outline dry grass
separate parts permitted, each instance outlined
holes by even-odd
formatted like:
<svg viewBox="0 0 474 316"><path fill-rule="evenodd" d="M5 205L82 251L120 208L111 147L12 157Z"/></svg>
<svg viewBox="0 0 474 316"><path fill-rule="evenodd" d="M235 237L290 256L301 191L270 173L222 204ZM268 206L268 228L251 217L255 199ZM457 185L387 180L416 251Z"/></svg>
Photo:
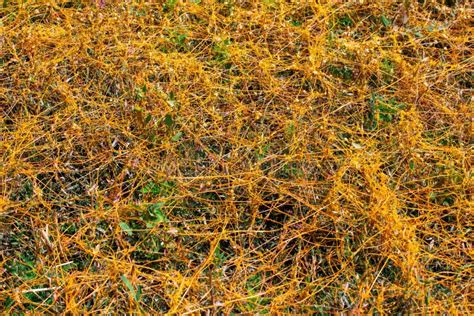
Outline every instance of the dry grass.
<svg viewBox="0 0 474 316"><path fill-rule="evenodd" d="M472 240L473 149L472 145L473 23L468 1L278 1L115 1L75 1L4 1L0 11L0 101L1 111L0 306L3 313L154 313L331 314L337 312L392 314L397 313L472 314L473 259Z"/></svg>

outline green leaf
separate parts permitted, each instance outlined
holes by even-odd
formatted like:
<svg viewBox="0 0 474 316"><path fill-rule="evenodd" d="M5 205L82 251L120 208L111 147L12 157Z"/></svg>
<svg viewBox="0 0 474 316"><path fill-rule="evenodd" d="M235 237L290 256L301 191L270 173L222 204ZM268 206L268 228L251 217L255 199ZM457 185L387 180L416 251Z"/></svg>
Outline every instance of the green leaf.
<svg viewBox="0 0 474 316"><path fill-rule="evenodd" d="M152 120L153 116L149 113L145 119L145 124L147 124Z"/></svg>
<svg viewBox="0 0 474 316"><path fill-rule="evenodd" d="M288 137L292 137L294 135L295 131L295 126L294 122L290 122L290 124L288 126L286 130L286 134Z"/></svg>
<svg viewBox="0 0 474 316"><path fill-rule="evenodd" d="M226 258L225 254L222 252L219 243L215 249L214 254L214 263L217 267L221 267L224 262L225 262Z"/></svg>
<svg viewBox="0 0 474 316"><path fill-rule="evenodd" d="M185 45L185 41L187 37L187 35L185 34L178 34L175 40L177 45L181 46L181 47Z"/></svg>
<svg viewBox="0 0 474 316"><path fill-rule="evenodd" d="M167 0L163 5L163 10L164 12L168 12L173 11L175 7L178 2L178 0Z"/></svg>
<svg viewBox="0 0 474 316"><path fill-rule="evenodd" d="M161 202L157 203L149 205L148 210L148 212L151 217L153 217L153 222L165 222L167 221L166 214L165 216L161 210L161 209L165 204L164 202Z"/></svg>
<svg viewBox="0 0 474 316"><path fill-rule="evenodd" d="M140 299L142 294L142 287L140 284L137 288L137 292L135 298L138 303Z"/></svg>
<svg viewBox="0 0 474 316"><path fill-rule="evenodd" d="M160 187L156 184L153 182L151 182L146 185L146 186L141 189L141 193L144 194L153 193L151 194L156 195L160 193Z"/></svg>
<svg viewBox="0 0 474 316"><path fill-rule="evenodd" d="M8 308L9 308L15 304L15 300L13 299L9 296L7 296L5 302L5 307Z"/></svg>
<svg viewBox="0 0 474 316"><path fill-rule="evenodd" d="M292 19L291 24L296 27L302 26L302 22L301 22L297 20L293 20Z"/></svg>
<svg viewBox="0 0 474 316"><path fill-rule="evenodd" d="M171 115L169 114L167 114L164 119L164 121L165 125L169 128L171 128L173 124L173 120Z"/></svg>
<svg viewBox="0 0 474 316"><path fill-rule="evenodd" d="M168 196L172 193L174 186L175 188L175 183L171 181L164 181L160 183L150 182L146 185L146 186L141 189L141 193L144 194L148 194L150 193L155 196L159 195L164 196Z"/></svg>
<svg viewBox="0 0 474 316"><path fill-rule="evenodd" d="M170 139L174 142L176 142L180 140L183 135L184 134L180 131L178 132Z"/></svg>
<svg viewBox="0 0 474 316"><path fill-rule="evenodd" d="M269 149L270 149L270 144L266 144L266 145L258 149L257 153L256 154L258 160L262 160L267 154Z"/></svg>
<svg viewBox="0 0 474 316"><path fill-rule="evenodd" d="M120 228L130 236L132 235L132 230L127 223L123 222L120 222L119 224Z"/></svg>
<svg viewBox="0 0 474 316"><path fill-rule="evenodd" d="M66 272L73 269L77 268L77 264L74 263L74 262L70 262L62 265L62 270Z"/></svg>
<svg viewBox="0 0 474 316"><path fill-rule="evenodd" d="M141 88L137 88L135 89L136 97L137 100L141 100L143 99L145 95L145 91L144 91L143 87Z"/></svg>
<svg viewBox="0 0 474 316"><path fill-rule="evenodd" d="M130 292L131 296L138 302L141 294L141 287L139 287L139 293L136 292L134 287L125 275L121 275L121 278L124 283Z"/></svg>
<svg viewBox="0 0 474 316"><path fill-rule="evenodd" d="M381 20L383 24L385 27L389 27L391 25L391 21L389 19L382 15L381 18Z"/></svg>

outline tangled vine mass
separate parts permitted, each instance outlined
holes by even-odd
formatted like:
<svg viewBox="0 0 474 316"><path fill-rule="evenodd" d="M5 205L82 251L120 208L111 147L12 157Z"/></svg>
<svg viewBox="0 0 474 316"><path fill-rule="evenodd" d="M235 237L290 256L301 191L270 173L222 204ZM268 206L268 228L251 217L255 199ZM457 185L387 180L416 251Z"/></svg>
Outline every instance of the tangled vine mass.
<svg viewBox="0 0 474 316"><path fill-rule="evenodd" d="M48 314L118 313L183 315L188 314L434 314L467 315L473 312L473 100L473 10L468 1L403 0L351 1L282 0L50 1L25 0L0 2L0 157L0 311L7 314L37 313Z"/></svg>

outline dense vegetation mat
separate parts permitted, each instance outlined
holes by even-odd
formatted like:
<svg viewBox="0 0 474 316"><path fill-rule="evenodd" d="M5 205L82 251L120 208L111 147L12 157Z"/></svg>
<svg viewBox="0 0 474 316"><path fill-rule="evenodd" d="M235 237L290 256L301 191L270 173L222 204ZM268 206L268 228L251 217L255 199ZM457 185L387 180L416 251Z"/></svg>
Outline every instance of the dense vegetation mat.
<svg viewBox="0 0 474 316"><path fill-rule="evenodd" d="M398 313L472 314L473 259L472 240L473 179L472 162L473 12L467 1L281 1L277 0L221 1L192 0L142 1L24 1L4 1L0 5L0 104L1 108L0 309L6 313L103 313L124 312L181 314L192 313L305 314L338 312L391 314Z"/></svg>

